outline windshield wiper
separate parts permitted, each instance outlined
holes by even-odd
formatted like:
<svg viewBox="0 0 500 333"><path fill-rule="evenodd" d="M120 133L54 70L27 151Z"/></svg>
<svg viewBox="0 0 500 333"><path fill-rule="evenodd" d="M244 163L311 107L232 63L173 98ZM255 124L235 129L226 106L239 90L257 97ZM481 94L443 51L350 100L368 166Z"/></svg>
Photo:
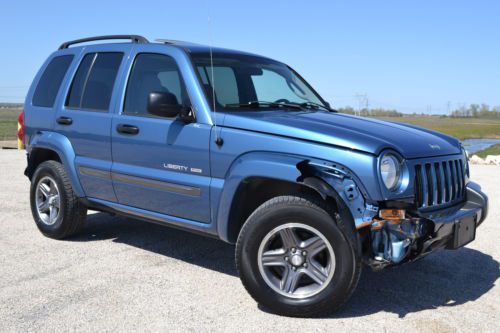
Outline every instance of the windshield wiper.
<svg viewBox="0 0 500 333"><path fill-rule="evenodd" d="M264 101L250 101L252 102L244 103L239 103L225 104L225 107L234 108L245 108L266 107L277 108L282 107L299 110L304 110L305 108L299 104L285 103L268 102Z"/></svg>
<svg viewBox="0 0 500 333"><path fill-rule="evenodd" d="M324 105L317 103L309 101L310 102L304 102L299 105L305 108L314 108L316 109L321 108L328 111L332 112L336 112L336 110L330 108Z"/></svg>

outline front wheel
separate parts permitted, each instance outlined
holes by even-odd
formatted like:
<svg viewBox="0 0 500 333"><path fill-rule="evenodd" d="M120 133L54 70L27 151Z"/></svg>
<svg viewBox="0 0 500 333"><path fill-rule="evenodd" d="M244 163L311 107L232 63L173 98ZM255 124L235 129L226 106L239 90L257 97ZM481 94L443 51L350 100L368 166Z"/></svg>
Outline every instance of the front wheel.
<svg viewBox="0 0 500 333"><path fill-rule="evenodd" d="M349 297L356 286L361 269L355 246L338 214L334 214L332 208L320 200L296 196L283 196L274 198L263 204L248 218L239 235L236 250L236 260L241 279L247 290L256 301L276 313L284 315L304 317L329 314L339 308Z"/></svg>

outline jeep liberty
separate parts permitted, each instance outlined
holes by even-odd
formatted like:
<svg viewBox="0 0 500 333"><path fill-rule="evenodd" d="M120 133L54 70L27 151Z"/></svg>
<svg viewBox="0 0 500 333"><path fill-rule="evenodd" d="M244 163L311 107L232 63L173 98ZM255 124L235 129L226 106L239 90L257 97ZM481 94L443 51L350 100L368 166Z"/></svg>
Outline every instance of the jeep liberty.
<svg viewBox="0 0 500 333"><path fill-rule="evenodd" d="M467 154L458 139L425 129L337 113L295 70L280 62L253 54L178 41L158 40L155 44L136 34L95 37L66 42L46 60L28 91L24 109L27 156L26 176L31 180L30 203L36 225L45 236L61 240L74 235L84 227L87 210L115 213L211 236L236 245L236 265L243 284L256 301L275 313L292 316L316 316L333 312L346 302L356 287L363 266L378 270L416 260L440 249L457 249L474 240L476 231L487 215L487 197L478 185L470 180Z"/></svg>

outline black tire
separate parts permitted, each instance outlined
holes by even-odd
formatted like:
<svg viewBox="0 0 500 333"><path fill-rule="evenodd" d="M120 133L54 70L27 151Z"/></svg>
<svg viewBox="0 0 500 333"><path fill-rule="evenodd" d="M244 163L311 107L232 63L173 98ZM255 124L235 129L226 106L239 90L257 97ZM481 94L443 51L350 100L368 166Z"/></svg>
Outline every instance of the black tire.
<svg viewBox="0 0 500 333"><path fill-rule="evenodd" d="M32 214L38 228L46 237L57 239L63 239L76 234L80 231L84 224L86 218L87 210L85 206L80 202L73 191L69 178L62 164L56 161L49 160L42 163L36 169L31 181L30 196L30 201ZM54 223L51 226L43 222L41 217L38 212L36 205L36 191L39 181L45 177L50 177L57 185L59 192L60 208L58 216Z"/></svg>
<svg viewBox="0 0 500 333"><path fill-rule="evenodd" d="M280 196L266 202L256 209L246 221L238 237L236 248L236 264L242 283L253 298L260 304L274 313L281 315L299 317L315 317L329 315L341 307L349 298L357 285L361 271L361 259L353 227L347 226L339 215L324 200L309 197L295 196ZM300 299L288 297L273 290L265 281L259 269L258 258L258 253L261 242L271 230L292 221L307 225L320 231L330 243L335 255L335 270L329 283L318 293L309 297Z"/></svg>

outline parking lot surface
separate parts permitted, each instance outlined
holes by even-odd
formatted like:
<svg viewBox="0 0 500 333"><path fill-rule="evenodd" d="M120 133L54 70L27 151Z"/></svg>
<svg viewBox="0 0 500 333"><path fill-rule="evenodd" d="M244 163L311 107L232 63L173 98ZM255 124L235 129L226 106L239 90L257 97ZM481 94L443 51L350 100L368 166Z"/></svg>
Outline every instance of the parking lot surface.
<svg viewBox="0 0 500 333"><path fill-rule="evenodd" d="M500 290L498 286L500 253L500 166L471 166L472 179L481 184L491 200L489 217L478 230L476 241L457 251L441 251L415 263L377 273L365 269L358 287L350 302L339 312L329 318L311 319L285 318L268 313L257 305L241 285L234 264L234 247L220 241L157 225L102 213L90 213L86 227L79 236L63 241L50 240L39 233L33 221L29 206L29 181L24 175L25 157L24 152L0 150L0 316L0 331L161 331L294 332L326 331L453 332L457 331L500 332Z"/></svg>

